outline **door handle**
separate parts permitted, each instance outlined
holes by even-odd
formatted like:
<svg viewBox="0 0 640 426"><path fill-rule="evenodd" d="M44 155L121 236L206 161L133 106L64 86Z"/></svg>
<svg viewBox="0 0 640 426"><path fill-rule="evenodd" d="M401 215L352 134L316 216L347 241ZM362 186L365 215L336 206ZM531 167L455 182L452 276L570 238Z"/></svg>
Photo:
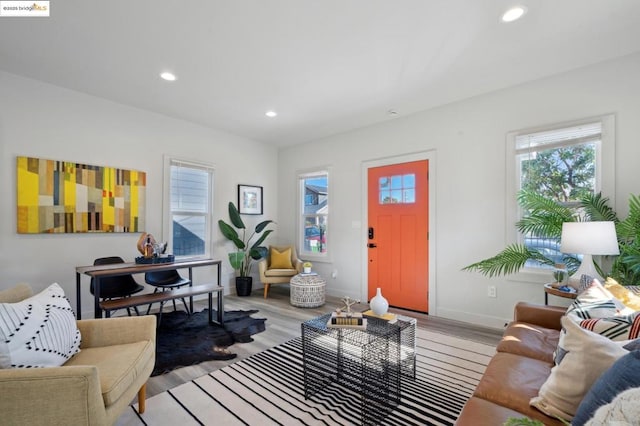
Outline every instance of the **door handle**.
<svg viewBox="0 0 640 426"><path fill-rule="evenodd" d="M374 243L368 243L367 246L369 248L375 248L378 246Z"/></svg>

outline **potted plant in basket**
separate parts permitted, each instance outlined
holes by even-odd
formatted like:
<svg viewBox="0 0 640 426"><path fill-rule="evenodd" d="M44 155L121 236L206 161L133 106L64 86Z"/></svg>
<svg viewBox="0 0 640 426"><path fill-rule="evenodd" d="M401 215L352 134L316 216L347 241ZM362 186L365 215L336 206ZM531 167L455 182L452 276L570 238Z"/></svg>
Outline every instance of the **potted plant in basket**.
<svg viewBox="0 0 640 426"><path fill-rule="evenodd" d="M271 223L275 223L271 220L263 221L257 224L253 232L248 233L245 225L241 218L238 210L232 202L229 202L228 208L231 225L222 220L218 221L219 227L223 235L229 240L233 242L237 250L228 254L230 263L236 272L236 289L238 296L247 296L251 293L252 285L251 269L253 265L253 260L259 260L267 255L267 248L261 245L268 236L273 230L264 230ZM252 243L254 236L258 238Z"/></svg>

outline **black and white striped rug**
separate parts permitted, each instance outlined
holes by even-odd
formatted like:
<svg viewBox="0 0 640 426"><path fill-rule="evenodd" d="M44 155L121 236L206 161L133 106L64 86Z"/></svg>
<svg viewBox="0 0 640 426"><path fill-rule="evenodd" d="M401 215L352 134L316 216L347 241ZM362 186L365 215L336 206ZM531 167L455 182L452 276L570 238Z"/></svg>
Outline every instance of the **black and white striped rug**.
<svg viewBox="0 0 640 426"><path fill-rule="evenodd" d="M304 399L301 339L297 338L147 399L145 414L139 416L132 406L118 421L118 425L268 425L347 425L360 424L360 398L337 397L330 389L307 400ZM454 423L464 404L471 395L496 349L492 346L418 328L416 332L417 340L417 376L415 380L407 379L402 381L402 398L400 404L385 420L384 425L449 425Z"/></svg>

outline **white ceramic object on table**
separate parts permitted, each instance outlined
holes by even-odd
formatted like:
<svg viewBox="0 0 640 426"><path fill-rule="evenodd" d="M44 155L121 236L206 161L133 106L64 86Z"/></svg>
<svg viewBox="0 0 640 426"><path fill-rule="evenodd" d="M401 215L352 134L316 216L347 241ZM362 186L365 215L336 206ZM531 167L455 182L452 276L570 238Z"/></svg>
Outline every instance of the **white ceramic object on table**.
<svg viewBox="0 0 640 426"><path fill-rule="evenodd" d="M370 300L369 304L371 309L375 315L381 316L387 313L389 305L387 299L382 296L380 288L377 288L377 292L375 296Z"/></svg>

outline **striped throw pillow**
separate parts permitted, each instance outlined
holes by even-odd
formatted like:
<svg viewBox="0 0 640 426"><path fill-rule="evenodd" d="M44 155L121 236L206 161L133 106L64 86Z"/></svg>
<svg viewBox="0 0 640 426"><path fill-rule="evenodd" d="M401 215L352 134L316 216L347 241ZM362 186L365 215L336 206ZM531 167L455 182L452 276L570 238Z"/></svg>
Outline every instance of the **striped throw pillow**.
<svg viewBox="0 0 640 426"><path fill-rule="evenodd" d="M617 341L635 339L640 337L640 312L636 312L630 315L626 315L603 318L587 319L579 321L581 327L604 336L612 340Z"/></svg>

